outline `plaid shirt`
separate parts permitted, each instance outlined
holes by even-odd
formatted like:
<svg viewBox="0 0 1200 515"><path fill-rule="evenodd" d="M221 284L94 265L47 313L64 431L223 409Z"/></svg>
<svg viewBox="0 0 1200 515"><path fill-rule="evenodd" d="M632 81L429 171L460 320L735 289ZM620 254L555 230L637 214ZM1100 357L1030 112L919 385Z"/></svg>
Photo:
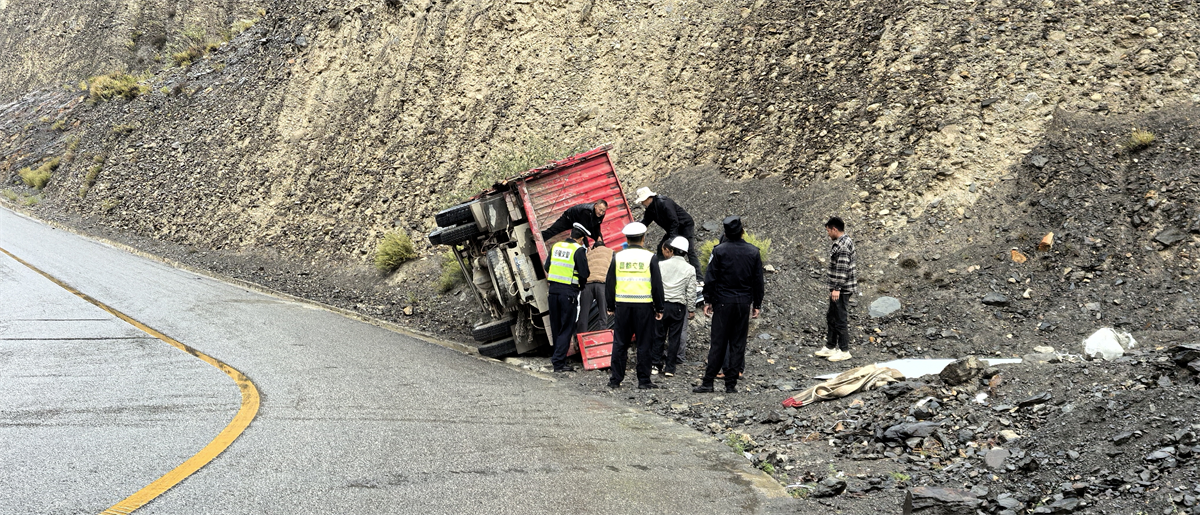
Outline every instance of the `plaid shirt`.
<svg viewBox="0 0 1200 515"><path fill-rule="evenodd" d="M856 267L856 253L853 241L848 235L844 235L832 243L828 272L826 280L829 291L836 290L851 293L855 292L857 284Z"/></svg>

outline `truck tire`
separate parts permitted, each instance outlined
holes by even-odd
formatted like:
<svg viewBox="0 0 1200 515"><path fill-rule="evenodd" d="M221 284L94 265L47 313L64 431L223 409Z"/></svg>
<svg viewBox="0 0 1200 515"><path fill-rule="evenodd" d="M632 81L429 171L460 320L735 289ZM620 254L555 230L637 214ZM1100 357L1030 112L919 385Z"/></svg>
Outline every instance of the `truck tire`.
<svg viewBox="0 0 1200 515"><path fill-rule="evenodd" d="M478 351L481 356L499 359L517 353L515 339L511 337L499 341L479 346Z"/></svg>
<svg viewBox="0 0 1200 515"><path fill-rule="evenodd" d="M468 222L473 222L474 220L470 207L472 203L465 203L441 211L435 214L435 221L439 227L453 227Z"/></svg>
<svg viewBox="0 0 1200 515"><path fill-rule="evenodd" d="M440 234L440 244L445 245L455 245L466 241L481 233L475 223L471 222L466 224L444 229Z"/></svg>
<svg viewBox="0 0 1200 515"><path fill-rule="evenodd" d="M433 231L428 235L428 241L433 245L442 245L442 234L445 232L446 228L439 227Z"/></svg>
<svg viewBox="0 0 1200 515"><path fill-rule="evenodd" d="M478 342L487 343L512 336L512 326L514 322L514 318L504 318L506 319L492 321L477 325L473 329L473 337Z"/></svg>

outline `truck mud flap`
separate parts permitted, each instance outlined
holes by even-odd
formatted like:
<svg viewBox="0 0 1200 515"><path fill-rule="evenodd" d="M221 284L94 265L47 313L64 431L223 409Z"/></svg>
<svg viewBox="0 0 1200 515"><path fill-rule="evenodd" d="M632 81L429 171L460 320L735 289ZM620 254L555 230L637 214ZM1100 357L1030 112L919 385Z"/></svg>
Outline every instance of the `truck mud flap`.
<svg viewBox="0 0 1200 515"><path fill-rule="evenodd" d="M478 351L481 356L497 359L500 359L516 353L517 352L516 343L514 339L510 337L496 342L479 346Z"/></svg>
<svg viewBox="0 0 1200 515"><path fill-rule="evenodd" d="M435 214L435 220L438 227L452 227L469 222L474 222L474 218L470 208L473 203L464 203L441 211Z"/></svg>
<svg viewBox="0 0 1200 515"><path fill-rule="evenodd" d="M472 333L473 337L477 342L486 343L509 337L513 335L513 325L516 319L510 318L492 321L474 326Z"/></svg>
<svg viewBox="0 0 1200 515"><path fill-rule="evenodd" d="M471 222L466 224L444 229L440 232L439 236L440 244L445 245L455 245L466 241L481 233L475 223ZM438 234L438 232L431 233L430 238L433 238L433 234Z"/></svg>

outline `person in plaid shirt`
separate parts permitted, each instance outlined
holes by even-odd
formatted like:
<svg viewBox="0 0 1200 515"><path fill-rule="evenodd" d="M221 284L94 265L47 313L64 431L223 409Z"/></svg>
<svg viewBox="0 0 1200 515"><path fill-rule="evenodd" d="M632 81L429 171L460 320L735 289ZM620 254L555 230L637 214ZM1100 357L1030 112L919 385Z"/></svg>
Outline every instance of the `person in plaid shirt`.
<svg viewBox="0 0 1200 515"><path fill-rule="evenodd" d="M836 216L829 219L825 226L828 235L833 242L830 253L829 266L826 277L829 305L827 313L827 341L824 348L814 353L817 356L824 357L833 362L848 360L853 357L849 352L848 310L849 300L857 287L856 270L856 254L854 244L850 237L846 235L844 221Z"/></svg>

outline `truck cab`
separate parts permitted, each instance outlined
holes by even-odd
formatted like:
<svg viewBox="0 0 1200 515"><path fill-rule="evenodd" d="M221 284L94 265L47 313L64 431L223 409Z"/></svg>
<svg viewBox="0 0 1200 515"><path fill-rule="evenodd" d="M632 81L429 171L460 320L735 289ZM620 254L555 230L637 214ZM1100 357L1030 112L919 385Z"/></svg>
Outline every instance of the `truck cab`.
<svg viewBox="0 0 1200 515"><path fill-rule="evenodd" d="M551 247L568 236L566 232L543 241L541 234L571 206L605 200L609 205L601 227L603 242L617 251L626 243L621 228L634 220L609 155L612 145L605 145L497 182L493 187L477 194L463 203L437 213L435 217L438 228L428 235L431 244L449 246L481 308L492 320L474 326L472 333L481 355L494 358L539 352L553 341L549 322L548 285L543 265ZM580 317L589 316L589 306L581 306Z"/></svg>

